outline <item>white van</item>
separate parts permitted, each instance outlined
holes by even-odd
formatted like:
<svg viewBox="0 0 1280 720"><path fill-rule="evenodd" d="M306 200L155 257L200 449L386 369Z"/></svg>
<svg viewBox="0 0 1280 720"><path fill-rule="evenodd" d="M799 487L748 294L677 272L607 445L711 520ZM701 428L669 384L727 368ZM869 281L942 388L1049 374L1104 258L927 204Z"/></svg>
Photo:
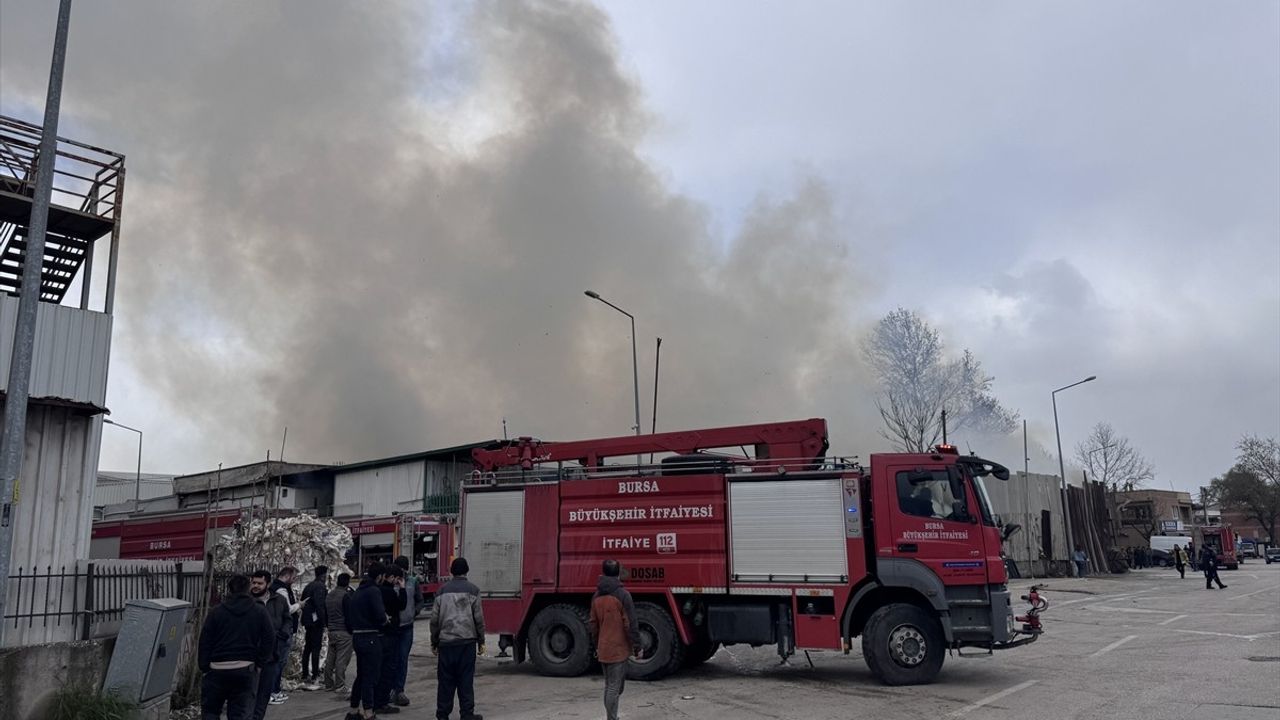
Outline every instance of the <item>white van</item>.
<svg viewBox="0 0 1280 720"><path fill-rule="evenodd" d="M1172 554L1174 546L1181 546L1185 550L1187 545L1191 542L1191 538L1187 536L1151 536L1150 541L1150 546L1153 551L1153 563L1166 566L1173 564Z"/></svg>

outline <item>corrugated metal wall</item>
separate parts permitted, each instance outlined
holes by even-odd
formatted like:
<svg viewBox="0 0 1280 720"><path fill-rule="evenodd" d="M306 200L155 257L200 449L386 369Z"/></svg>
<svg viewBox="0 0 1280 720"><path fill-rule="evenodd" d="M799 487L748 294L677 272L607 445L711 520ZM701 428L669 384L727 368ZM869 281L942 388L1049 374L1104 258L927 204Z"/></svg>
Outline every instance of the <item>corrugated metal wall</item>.
<svg viewBox="0 0 1280 720"><path fill-rule="evenodd" d="M124 503L135 499L136 483L132 480L104 480L99 478L94 489L94 505L99 507ZM172 479L148 479L144 477L140 484L140 498L144 500L173 495L173 484Z"/></svg>
<svg viewBox="0 0 1280 720"><path fill-rule="evenodd" d="M105 399L112 321L109 315L67 306L57 306L41 302L38 308L30 392L31 399L56 398L105 407ZM7 385L19 298L3 294L0 298L0 390Z"/></svg>
<svg viewBox="0 0 1280 720"><path fill-rule="evenodd" d="M333 505L338 506L360 505L364 516L379 516L402 512L414 512L421 509L423 495L425 463L420 460L401 464L344 472L339 469L335 474Z"/></svg>
<svg viewBox="0 0 1280 720"><path fill-rule="evenodd" d="M1058 476L1035 474L1027 475L1018 471L1007 482L989 478L983 479L994 509L1006 523L1018 523L1022 528L1005 543L1005 551L1017 563L1023 575L1044 574L1047 568L1042 550L1043 546L1042 511L1049 511L1052 553L1051 561L1064 563L1068 558L1063 520L1060 484Z"/></svg>
<svg viewBox="0 0 1280 720"><path fill-rule="evenodd" d="M75 567L78 559L89 558L93 497L102 424L99 417L87 417L68 408L33 405L28 412L25 455L15 506L11 570L39 568L43 572L46 568ZM67 624L41 628L37 622L35 628L21 630L15 638L12 626L0 630L0 645L42 643L74 639L73 629ZM31 492L38 486L41 492Z"/></svg>

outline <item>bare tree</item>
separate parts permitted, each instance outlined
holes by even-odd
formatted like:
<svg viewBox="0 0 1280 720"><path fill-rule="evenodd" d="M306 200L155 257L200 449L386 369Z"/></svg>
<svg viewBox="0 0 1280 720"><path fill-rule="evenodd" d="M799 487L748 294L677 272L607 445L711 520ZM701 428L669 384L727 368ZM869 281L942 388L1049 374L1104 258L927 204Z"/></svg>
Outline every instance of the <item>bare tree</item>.
<svg viewBox="0 0 1280 720"><path fill-rule="evenodd" d="M939 333L914 312L900 308L883 317L862 347L864 356L878 376L882 388L876 402L884 424L881 434L899 449L908 452L925 452L942 437L941 411L946 410L949 430L958 433L966 429L992 434L1012 432L1019 416L1004 408L991 393L994 378L985 374L975 356L967 349L959 359L947 359Z"/></svg>
<svg viewBox="0 0 1280 720"><path fill-rule="evenodd" d="M1280 488L1280 445L1275 438L1263 438L1245 435L1237 445L1238 455L1237 464L1240 468L1255 475L1262 480Z"/></svg>
<svg viewBox="0 0 1280 720"><path fill-rule="evenodd" d="M1280 484L1265 480L1256 473L1240 463L1222 476L1211 481L1209 488L1209 496L1218 502L1223 509L1240 513L1250 520L1256 521L1266 531L1268 538L1276 538L1277 525L1280 525Z"/></svg>
<svg viewBox="0 0 1280 720"><path fill-rule="evenodd" d="M1257 521L1273 541L1277 536L1277 527L1280 523L1280 444L1273 438L1262 438L1255 436L1244 436L1236 446L1239 452L1236 465L1221 477L1213 480L1209 488L1210 493L1225 509L1241 513L1249 519Z"/></svg>
<svg viewBox="0 0 1280 720"><path fill-rule="evenodd" d="M1096 425L1087 439L1076 446L1076 459L1087 471L1091 479L1100 482L1111 491L1128 491L1142 486L1154 478L1154 469L1141 453L1133 447L1127 437L1118 434L1109 423L1101 422Z"/></svg>

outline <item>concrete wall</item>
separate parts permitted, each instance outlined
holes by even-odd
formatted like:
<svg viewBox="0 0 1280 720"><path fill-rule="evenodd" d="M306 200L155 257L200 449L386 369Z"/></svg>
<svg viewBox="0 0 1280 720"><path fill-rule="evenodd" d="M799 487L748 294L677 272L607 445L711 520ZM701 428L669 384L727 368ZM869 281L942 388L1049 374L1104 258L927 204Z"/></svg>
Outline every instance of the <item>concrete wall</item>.
<svg viewBox="0 0 1280 720"><path fill-rule="evenodd" d="M78 682L98 688L104 679L115 640L111 639L36 645L18 648L0 649L0 719L34 720L40 716L55 691L64 684Z"/></svg>

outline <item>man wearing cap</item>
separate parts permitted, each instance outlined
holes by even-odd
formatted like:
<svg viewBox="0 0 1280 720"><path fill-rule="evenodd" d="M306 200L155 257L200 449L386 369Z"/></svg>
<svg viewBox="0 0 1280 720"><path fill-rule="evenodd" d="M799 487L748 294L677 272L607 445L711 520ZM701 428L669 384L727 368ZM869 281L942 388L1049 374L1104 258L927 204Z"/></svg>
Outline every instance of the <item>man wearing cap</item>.
<svg viewBox="0 0 1280 720"><path fill-rule="evenodd" d="M437 593L430 616L430 643L433 654L438 656L438 681L436 719L448 720L453 709L455 691L459 702L462 720L482 720L482 716L475 713L474 680L476 657L485 653L485 628L478 587L468 580L469 565L464 558L458 557L451 563L450 570L453 578L441 587Z"/></svg>

